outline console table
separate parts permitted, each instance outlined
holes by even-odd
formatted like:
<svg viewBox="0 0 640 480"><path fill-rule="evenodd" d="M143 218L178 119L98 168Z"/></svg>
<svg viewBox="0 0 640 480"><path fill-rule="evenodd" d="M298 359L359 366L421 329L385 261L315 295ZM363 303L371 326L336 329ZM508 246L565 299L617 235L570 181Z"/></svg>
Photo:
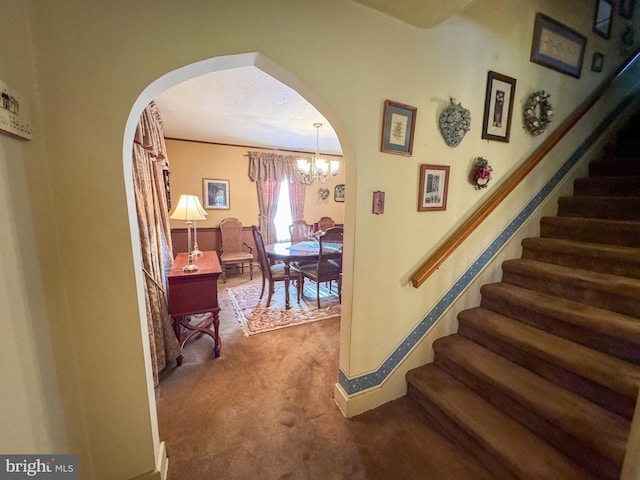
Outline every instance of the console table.
<svg viewBox="0 0 640 480"><path fill-rule="evenodd" d="M214 354L216 358L220 356L221 342L219 336L219 307L217 293L217 280L222 271L220 265L217 253L213 251L204 251L203 255L195 258L194 263L200 268L196 272L183 272L182 267L188 263L188 255L184 253L179 253L174 260L171 270L167 277L168 281L169 313L172 318L174 331L182 349L189 339L198 334L207 334L214 340ZM195 325L188 321L188 316L203 313L211 313L199 324ZM183 358L181 354L177 361L179 367Z"/></svg>

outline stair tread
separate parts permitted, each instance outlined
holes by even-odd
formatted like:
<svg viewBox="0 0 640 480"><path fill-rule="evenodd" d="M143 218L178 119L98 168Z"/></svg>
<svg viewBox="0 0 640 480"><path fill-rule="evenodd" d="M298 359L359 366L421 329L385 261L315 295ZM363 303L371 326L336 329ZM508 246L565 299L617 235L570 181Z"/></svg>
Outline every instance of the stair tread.
<svg viewBox="0 0 640 480"><path fill-rule="evenodd" d="M437 340L434 344L434 350L461 365L477 378L498 388L518 403L576 438L580 439L620 466L623 460L629 431L629 423L622 418L553 383L460 335L451 335ZM601 432L607 432L605 437Z"/></svg>
<svg viewBox="0 0 640 480"><path fill-rule="evenodd" d="M407 372L407 380L442 411L455 421L457 425L478 442L497 456L521 479L584 479L593 478L588 473L525 427L502 412L434 364L428 364Z"/></svg>
<svg viewBox="0 0 640 480"><path fill-rule="evenodd" d="M603 255L609 258L619 258L628 261L640 262L640 248L628 246L621 246L606 244L585 242L565 239L561 239L546 237L530 237L522 240L522 246L542 248L546 250L558 250L564 252L568 252L577 255L591 254L592 255Z"/></svg>
<svg viewBox="0 0 640 480"><path fill-rule="evenodd" d="M481 289L483 296L492 291L505 298L517 299L518 304L525 306L534 313L545 314L559 321L583 326L600 334L619 338L637 344L640 349L640 321L633 317L577 302L568 299L502 282L484 285ZM606 322L602 320L606 317Z"/></svg>
<svg viewBox="0 0 640 480"><path fill-rule="evenodd" d="M640 367L633 364L597 351L523 323L515 321L505 316L481 307L476 307L471 309L460 312L458 316L459 322L479 328L483 331L549 363L553 364L581 376L631 399L635 399L640 385Z"/></svg>
<svg viewBox="0 0 640 480"><path fill-rule="evenodd" d="M549 276L553 278L558 278L585 286L592 285L597 286L598 289L616 295L631 295L635 298L640 298L640 279L620 276L548 263L525 259L514 259L503 262L502 267L504 272L509 271L515 271L528 273L537 276Z"/></svg>

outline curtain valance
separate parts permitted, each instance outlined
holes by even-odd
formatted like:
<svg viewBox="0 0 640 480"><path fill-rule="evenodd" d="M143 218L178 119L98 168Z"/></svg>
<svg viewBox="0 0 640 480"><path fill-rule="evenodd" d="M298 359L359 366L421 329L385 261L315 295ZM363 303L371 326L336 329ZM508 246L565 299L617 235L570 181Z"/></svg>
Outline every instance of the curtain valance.
<svg viewBox="0 0 640 480"><path fill-rule="evenodd" d="M298 172L296 160L302 157L265 152L255 152L249 151L249 176L252 181L263 180L282 182L281 181L287 180L291 183L302 183L300 176Z"/></svg>

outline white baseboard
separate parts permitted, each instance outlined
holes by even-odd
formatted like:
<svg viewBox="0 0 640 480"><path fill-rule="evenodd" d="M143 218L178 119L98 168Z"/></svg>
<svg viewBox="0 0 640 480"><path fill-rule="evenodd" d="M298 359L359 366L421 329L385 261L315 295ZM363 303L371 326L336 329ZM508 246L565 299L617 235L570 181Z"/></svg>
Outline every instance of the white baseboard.
<svg viewBox="0 0 640 480"><path fill-rule="evenodd" d="M156 458L156 465L155 470L148 472L144 474L131 479L132 480L166 480L168 475L168 467L169 461L166 452L166 447L165 442L160 442Z"/></svg>

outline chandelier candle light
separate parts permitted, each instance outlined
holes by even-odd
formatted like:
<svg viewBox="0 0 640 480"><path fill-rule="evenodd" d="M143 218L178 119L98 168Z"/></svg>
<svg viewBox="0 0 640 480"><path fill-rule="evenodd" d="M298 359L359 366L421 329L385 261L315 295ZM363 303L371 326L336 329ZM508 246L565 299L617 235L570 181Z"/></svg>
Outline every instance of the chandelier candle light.
<svg viewBox="0 0 640 480"><path fill-rule="evenodd" d="M193 257L203 254L198 249L197 240L196 221L206 219L207 212L203 209L197 195L182 194L174 211L170 216L171 219L182 220L187 223L188 237L187 252L188 250L188 264L183 267L183 272L193 272L198 270L198 266L193 263ZM194 228L194 234L196 239L192 250L191 233L191 228L192 224Z"/></svg>
<svg viewBox="0 0 640 480"><path fill-rule="evenodd" d="M319 129L323 125L320 123L313 123L317 130L316 150L314 155L311 160L305 159L298 159L297 164L299 173L304 183L308 185L314 182L314 180L319 183L324 183L329 175L336 176L338 172L339 164L339 160L333 160L329 161L320 157L319 148Z"/></svg>

